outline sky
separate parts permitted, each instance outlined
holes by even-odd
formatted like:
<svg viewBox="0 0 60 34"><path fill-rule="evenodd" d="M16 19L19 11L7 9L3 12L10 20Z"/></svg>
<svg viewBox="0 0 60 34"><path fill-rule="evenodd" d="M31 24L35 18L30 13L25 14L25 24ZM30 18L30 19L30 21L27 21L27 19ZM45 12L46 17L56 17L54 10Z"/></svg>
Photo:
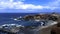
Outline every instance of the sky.
<svg viewBox="0 0 60 34"><path fill-rule="evenodd" d="M47 12L60 12L60 0L0 0L0 13L34 13Z"/></svg>

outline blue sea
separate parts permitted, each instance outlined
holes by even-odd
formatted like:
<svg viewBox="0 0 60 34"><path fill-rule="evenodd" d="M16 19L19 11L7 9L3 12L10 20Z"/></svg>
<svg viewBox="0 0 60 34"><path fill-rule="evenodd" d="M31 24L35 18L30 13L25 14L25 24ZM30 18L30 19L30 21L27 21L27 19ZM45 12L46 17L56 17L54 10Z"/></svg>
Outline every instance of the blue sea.
<svg viewBox="0 0 60 34"><path fill-rule="evenodd" d="M0 25L7 24L13 24L11 23L16 24L20 24L20 22L18 21L16 21L10 18L16 18L21 16L24 17L26 15L33 15L38 13L0 13Z"/></svg>

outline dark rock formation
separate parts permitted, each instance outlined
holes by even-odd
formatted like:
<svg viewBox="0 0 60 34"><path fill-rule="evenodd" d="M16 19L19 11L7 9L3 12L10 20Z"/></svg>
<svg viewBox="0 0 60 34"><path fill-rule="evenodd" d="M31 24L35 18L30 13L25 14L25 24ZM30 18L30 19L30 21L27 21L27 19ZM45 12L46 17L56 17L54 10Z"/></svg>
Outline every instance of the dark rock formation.
<svg viewBox="0 0 60 34"><path fill-rule="evenodd" d="M49 20L57 21L58 20L60 16L57 14L52 14L49 16Z"/></svg>
<svg viewBox="0 0 60 34"><path fill-rule="evenodd" d="M32 20L38 20L36 19L40 20L42 19L45 20L50 20L57 21L59 19L60 15L56 14L39 14L35 15L32 15L34 16L30 15L24 16L23 19L27 21Z"/></svg>
<svg viewBox="0 0 60 34"><path fill-rule="evenodd" d="M27 17L26 15L23 19L27 21L35 19L34 18L34 17L29 15Z"/></svg>

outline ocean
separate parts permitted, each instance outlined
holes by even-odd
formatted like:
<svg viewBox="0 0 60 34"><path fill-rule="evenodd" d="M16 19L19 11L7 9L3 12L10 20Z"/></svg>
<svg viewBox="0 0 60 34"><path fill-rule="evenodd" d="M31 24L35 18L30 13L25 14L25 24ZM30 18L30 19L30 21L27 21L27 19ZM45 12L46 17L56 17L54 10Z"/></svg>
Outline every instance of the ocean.
<svg viewBox="0 0 60 34"><path fill-rule="evenodd" d="M16 18L21 16L24 17L26 15L33 15L37 13L0 13L0 25L6 24L10 24L15 23L13 24L17 24L21 23L10 18Z"/></svg>

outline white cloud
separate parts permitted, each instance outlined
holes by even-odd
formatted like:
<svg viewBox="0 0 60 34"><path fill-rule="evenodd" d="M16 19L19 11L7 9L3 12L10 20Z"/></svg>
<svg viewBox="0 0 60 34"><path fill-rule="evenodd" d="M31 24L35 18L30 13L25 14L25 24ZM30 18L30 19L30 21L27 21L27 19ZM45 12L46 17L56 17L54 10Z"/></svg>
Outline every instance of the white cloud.
<svg viewBox="0 0 60 34"><path fill-rule="evenodd" d="M15 0L4 0L0 1L0 9L49 9L54 10L55 8L59 8L56 6L60 4L58 4L60 1L60 0L54 1L56 2L49 3L49 4L45 6L37 5L29 4L25 4L25 3L21 1L13 2Z"/></svg>
<svg viewBox="0 0 60 34"><path fill-rule="evenodd" d="M4 1L0 2L0 7L5 8L16 9L43 9L45 7L43 6L38 5L36 6L32 4L24 4L23 2L17 1L19 2L15 2L9 1L11 2L7 1L9 2L2 2Z"/></svg>

